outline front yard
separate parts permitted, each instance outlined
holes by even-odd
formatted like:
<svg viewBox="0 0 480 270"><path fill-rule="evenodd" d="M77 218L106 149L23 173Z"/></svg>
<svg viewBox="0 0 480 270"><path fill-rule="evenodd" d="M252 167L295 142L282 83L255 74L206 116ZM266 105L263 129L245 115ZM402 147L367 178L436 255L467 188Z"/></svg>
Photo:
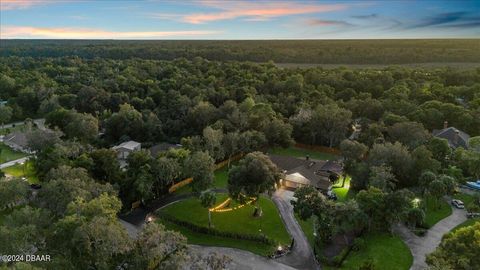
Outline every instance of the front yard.
<svg viewBox="0 0 480 270"><path fill-rule="evenodd" d="M188 228L168 222L159 218L159 222L163 223L167 228L178 231L187 236L189 243L195 244L234 247L250 251L262 255L269 255L279 245L289 245L291 240L289 235L285 228L278 211L273 202L269 198L261 196L259 203L263 211L262 217L253 217L254 205L247 205L238 209L226 212L212 212L212 222L215 229L219 231L230 232L251 235L264 235L276 243L272 246L253 241L241 240L231 238L214 236L207 234L194 232ZM177 202L159 210L160 214L165 214L173 216L179 220L189 222L201 227L208 227L208 214L207 210L201 206L198 198L192 198ZM217 206L227 198L227 194L217 194ZM232 201L232 206L236 204Z"/></svg>
<svg viewBox="0 0 480 270"><path fill-rule="evenodd" d="M428 196L425 200L425 204L426 208L425 213L426 214L425 218L425 222L424 224L426 228L430 228L436 224L436 223L445 218L451 215L452 211L450 204L446 201L442 199L438 202L438 206L433 197Z"/></svg>

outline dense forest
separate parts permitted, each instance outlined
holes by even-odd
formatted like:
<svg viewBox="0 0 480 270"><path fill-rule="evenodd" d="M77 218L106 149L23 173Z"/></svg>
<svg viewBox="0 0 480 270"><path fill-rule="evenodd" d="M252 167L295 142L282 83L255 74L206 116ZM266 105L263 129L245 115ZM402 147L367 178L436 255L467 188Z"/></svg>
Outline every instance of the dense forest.
<svg viewBox="0 0 480 270"><path fill-rule="evenodd" d="M412 217L414 226L423 224L425 213L410 204L415 196L430 194L438 201L454 190L456 185L480 177L480 69L459 70L445 67L433 69L394 67L375 69L324 68L282 69L271 62L261 63L214 60L305 61L300 59L340 63L344 61L368 63L423 61L480 61L474 48L477 41L455 40L436 44L432 41L402 41L405 47L422 44L417 50L404 49L405 54L390 53L389 41L381 41L384 51L371 46L369 41L362 41L363 46L333 46L322 55L316 54L323 49L284 52L297 41L278 43L274 41L214 42L193 42L178 43L174 41L158 42L68 41L61 42L41 41L9 41L2 44L0 63L0 123L43 117L51 131L34 130L27 133L29 149L36 152L32 161L43 188L28 207L13 211L0 228L0 240L11 254L36 247L43 253L57 255L56 269L111 269L123 265L127 269L144 269L153 264L162 267L182 264L185 260L195 264L205 264L204 259L185 256L186 238L154 224L145 227L136 241L130 239L116 218L118 213L129 211L133 202L140 201L147 204L166 195L170 186L187 177L192 177L191 190L198 194L212 187L214 164L238 154L248 155L229 171L228 194L256 196L272 190L281 175L268 157L258 152L275 147L289 147L295 142L341 149L346 175L351 176L350 188L359 194L348 203L333 203L313 188L299 189L295 209L303 219L315 215L319 218L319 239L327 244L335 233L350 231L353 224L368 231L387 231L394 224ZM1 205L8 206L20 199L27 201L29 188L24 180L0 181ZM452 126L471 135L471 147L452 149L446 140L432 137L432 130ZM116 153L111 147L130 140L141 142L144 150L132 152L127 158L126 167L121 168ZM146 149L161 142L181 143L183 147L154 156ZM448 54L449 42L459 42L457 54ZM246 44L256 44L255 50L241 49ZM358 136L351 136L358 126L362 128ZM348 57L364 53L360 60ZM349 216L357 223L345 224ZM307 48L315 41L302 41ZM273 49L265 53L270 43ZM161 239L154 243L148 239ZM402 51L402 46L393 49Z"/></svg>
<svg viewBox="0 0 480 270"><path fill-rule="evenodd" d="M67 40L62 41L56 40L1 40L0 56L60 57L65 56L76 56L86 59L100 58L123 59L136 58L162 60L172 60L176 58L183 57L191 60L196 57L201 57L209 60L222 61L241 61L286 63L335 64L388 64L437 63L480 63L480 41L476 39L451 39L447 40L429 39L427 40L267 40L233 41L143 41L81 40L77 41Z"/></svg>

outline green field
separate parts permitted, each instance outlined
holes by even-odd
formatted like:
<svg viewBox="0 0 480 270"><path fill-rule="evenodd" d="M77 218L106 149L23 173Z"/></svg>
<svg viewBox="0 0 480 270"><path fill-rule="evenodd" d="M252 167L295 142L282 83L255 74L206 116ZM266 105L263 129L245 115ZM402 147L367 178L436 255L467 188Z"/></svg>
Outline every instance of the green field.
<svg viewBox="0 0 480 270"><path fill-rule="evenodd" d="M435 205L434 200L434 199L430 197L427 197L426 202L426 211L425 224L427 228L431 228L433 226L438 222L443 219L451 215L452 211L452 209L448 202L442 199L440 200L438 209Z"/></svg>
<svg viewBox="0 0 480 270"><path fill-rule="evenodd" d="M3 143L0 143L0 163L3 163L21 158L27 156L23 153L19 152L13 150L9 147Z"/></svg>
<svg viewBox="0 0 480 270"><path fill-rule="evenodd" d="M290 244L291 239L283 224L277 209L273 202L269 199L265 197L261 197L259 203L263 211L262 217L253 217L254 207L251 205L232 211L220 213L212 213L212 222L216 230L248 234L263 234L276 242L276 244L286 245ZM220 237L214 237L206 234L194 233L187 229L180 226L173 226L169 222L165 222L167 228L175 229L186 235L190 235L189 242L196 244L236 247L264 255L271 253L275 246L260 245L256 242L250 241L238 241L237 239L221 238L219 242L215 240ZM207 210L201 206L197 198L192 198L169 205L159 211L175 217L181 220L190 222L200 226L208 227L208 217ZM225 194L217 194L217 205L224 201L228 196Z"/></svg>
<svg viewBox="0 0 480 270"><path fill-rule="evenodd" d="M14 177L26 177L29 183L31 184L35 183L39 183L38 177L37 177L34 169L34 165L32 161L27 161L24 165L20 164L15 165L10 167L8 167L2 170L5 174L10 175Z"/></svg>
<svg viewBox="0 0 480 270"><path fill-rule="evenodd" d="M348 270L357 270L363 262L369 259L373 260L376 266L376 269L401 270L408 270L413 262L413 258L409 249L399 237L384 233L370 233L362 237L365 241L365 247L358 251L351 251L343 263L341 268L337 269ZM329 268L333 270L338 268Z"/></svg>
<svg viewBox="0 0 480 270"><path fill-rule="evenodd" d="M294 147L284 148L278 148L278 147L267 151L271 154L287 156L292 156L294 157L305 158L308 154L310 158L320 160L335 160L339 158L339 156L328 153L321 152L317 151Z"/></svg>

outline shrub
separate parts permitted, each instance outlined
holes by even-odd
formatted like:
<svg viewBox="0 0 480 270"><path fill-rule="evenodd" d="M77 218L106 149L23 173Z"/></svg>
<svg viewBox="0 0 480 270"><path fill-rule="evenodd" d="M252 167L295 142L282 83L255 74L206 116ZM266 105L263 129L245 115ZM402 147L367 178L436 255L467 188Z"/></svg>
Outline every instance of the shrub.
<svg viewBox="0 0 480 270"><path fill-rule="evenodd" d="M236 239L247 240L266 244L274 246L275 242L264 235L242 234L242 233L222 231L212 228L200 226L187 221L180 220L175 217L160 212L156 214L161 218L165 220L175 224L189 229L195 232L216 236Z"/></svg>
<svg viewBox="0 0 480 270"><path fill-rule="evenodd" d="M355 239L353 243L352 249L356 251L358 251L364 248L365 246L365 240L363 238L359 237Z"/></svg>

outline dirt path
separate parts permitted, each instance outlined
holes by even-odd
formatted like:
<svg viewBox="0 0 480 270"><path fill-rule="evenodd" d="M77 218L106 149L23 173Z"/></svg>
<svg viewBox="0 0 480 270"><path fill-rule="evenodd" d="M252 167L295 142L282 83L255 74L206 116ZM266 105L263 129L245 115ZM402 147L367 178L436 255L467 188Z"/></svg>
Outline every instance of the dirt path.
<svg viewBox="0 0 480 270"><path fill-rule="evenodd" d="M410 269L413 270L423 270L428 267L425 261L427 255L435 250L441 242L443 236L457 226L467 220L465 210L458 209L454 208L452 214L448 217L440 221L427 231L426 235L422 237L416 235L403 225L399 225L395 226L394 230L400 236L410 249L414 258L413 264Z"/></svg>
<svg viewBox="0 0 480 270"><path fill-rule="evenodd" d="M314 258L313 252L303 231L294 216L293 207L290 203L291 196L291 192L281 189L276 191L273 196L273 200L279 210L282 218L290 235L295 239L295 243L292 252L286 256L276 259L280 262L291 266L297 269L307 269L311 270L316 269L320 269Z"/></svg>

